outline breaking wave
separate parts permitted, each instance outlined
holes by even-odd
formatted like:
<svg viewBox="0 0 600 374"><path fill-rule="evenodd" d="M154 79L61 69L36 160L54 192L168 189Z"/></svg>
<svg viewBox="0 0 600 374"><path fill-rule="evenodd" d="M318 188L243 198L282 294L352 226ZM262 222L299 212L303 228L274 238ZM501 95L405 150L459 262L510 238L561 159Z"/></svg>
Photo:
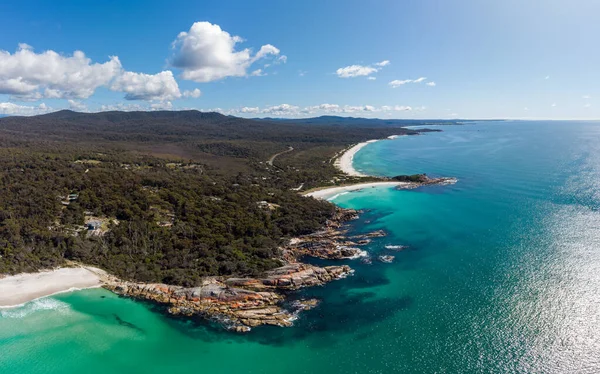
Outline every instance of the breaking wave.
<svg viewBox="0 0 600 374"><path fill-rule="evenodd" d="M69 304L50 298L42 298L24 304L20 306L14 308L6 309L0 309L0 318L23 318L29 315L39 311L48 310L54 310L65 311L69 309Z"/></svg>

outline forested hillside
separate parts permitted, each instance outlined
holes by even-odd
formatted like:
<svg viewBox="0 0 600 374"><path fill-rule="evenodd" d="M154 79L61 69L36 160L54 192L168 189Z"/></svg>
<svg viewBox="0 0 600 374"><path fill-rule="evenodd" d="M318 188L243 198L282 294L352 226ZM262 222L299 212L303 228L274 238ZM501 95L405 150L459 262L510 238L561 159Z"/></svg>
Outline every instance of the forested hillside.
<svg viewBox="0 0 600 374"><path fill-rule="evenodd" d="M252 275L279 265L278 248L286 238L315 231L331 216L334 208L331 204L299 196L298 189L342 182L346 179L333 168L330 158L349 144L377 137L417 132L396 127L369 128L254 121L214 113L186 112L111 112L91 114L64 111L36 117L7 117L0 120L0 273L14 273L56 266L69 259L99 266L122 278L185 285L197 284L203 275ZM272 166L266 163L268 157L289 148L295 149L278 157Z"/></svg>

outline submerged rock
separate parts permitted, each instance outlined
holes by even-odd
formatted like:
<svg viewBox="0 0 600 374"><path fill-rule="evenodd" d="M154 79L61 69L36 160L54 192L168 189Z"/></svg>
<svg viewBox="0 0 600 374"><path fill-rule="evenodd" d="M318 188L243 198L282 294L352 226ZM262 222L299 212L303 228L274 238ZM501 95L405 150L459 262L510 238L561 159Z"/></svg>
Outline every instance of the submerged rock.
<svg viewBox="0 0 600 374"><path fill-rule="evenodd" d="M317 299L310 299L306 300L302 299L303 300L296 300L290 303L290 305L293 309L298 310L309 310L314 308L319 305L320 301Z"/></svg>
<svg viewBox="0 0 600 374"><path fill-rule="evenodd" d="M386 263L392 263L395 258L395 256L387 255L383 255L378 257L379 261Z"/></svg>

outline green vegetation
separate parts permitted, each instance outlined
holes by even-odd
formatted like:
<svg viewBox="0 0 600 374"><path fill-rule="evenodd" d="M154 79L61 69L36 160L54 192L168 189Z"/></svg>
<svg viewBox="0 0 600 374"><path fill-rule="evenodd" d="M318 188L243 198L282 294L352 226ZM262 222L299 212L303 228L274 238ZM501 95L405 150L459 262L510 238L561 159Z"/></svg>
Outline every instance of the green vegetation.
<svg viewBox="0 0 600 374"><path fill-rule="evenodd" d="M190 286L198 283L201 277L209 275L253 275L280 265L278 248L286 238L317 231L334 212L333 204L299 196L297 189L352 181L333 168L331 157L350 144L374 137L416 132L396 127L365 128L252 121L213 113L187 112L148 112L127 113L115 112L87 114L65 111L29 118L9 117L0 120L0 273L15 273L53 267L72 260L99 266L122 278ZM265 162L271 156L292 146L294 151L279 155L272 166ZM84 226L93 217L99 229L93 231Z"/></svg>
<svg viewBox="0 0 600 374"><path fill-rule="evenodd" d="M392 179L402 182L406 182L423 183L429 181L429 179L426 174L416 174L412 175L401 175L393 177Z"/></svg>

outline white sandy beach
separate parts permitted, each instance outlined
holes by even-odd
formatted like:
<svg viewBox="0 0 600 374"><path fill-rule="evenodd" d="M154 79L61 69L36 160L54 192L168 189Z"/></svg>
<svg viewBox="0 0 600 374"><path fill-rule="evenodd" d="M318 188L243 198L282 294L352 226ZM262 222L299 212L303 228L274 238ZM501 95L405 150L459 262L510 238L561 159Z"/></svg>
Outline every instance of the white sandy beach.
<svg viewBox="0 0 600 374"><path fill-rule="evenodd" d="M357 144L345 151L340 157L336 159L334 165L343 172L351 176L364 177L367 176L357 171L353 167L353 159L355 154L362 148L370 143L378 141L376 138L375 140L371 140Z"/></svg>
<svg viewBox="0 0 600 374"><path fill-rule="evenodd" d="M407 184L404 182L387 181L383 182L373 182L361 183L345 186L339 186L321 189L304 194L308 196L318 199L328 200L337 195L342 193L361 190L366 188L385 187L389 187ZM368 175L363 174L354 169L353 164L354 155L365 146L383 139L375 139L356 144L345 151L344 151L342 155L336 159L334 165L343 172L350 176L363 177L367 177ZM393 135L386 138L391 140L403 135Z"/></svg>
<svg viewBox="0 0 600 374"><path fill-rule="evenodd" d="M371 143L379 141L385 139L375 139L359 143L346 150L342 155L335 160L334 166L350 176L363 177L368 176L357 171L353 166L353 159L356 153L365 146ZM404 135L392 135L386 138L392 140Z"/></svg>
<svg viewBox="0 0 600 374"><path fill-rule="evenodd" d="M99 269L91 267L81 267L79 268L64 268L36 273L25 273L7 277L0 279L0 308L18 306L22 304L36 299L71 290L99 287L101 284L101 279L106 273Z"/></svg>
<svg viewBox="0 0 600 374"><path fill-rule="evenodd" d="M305 196L313 197L317 199L321 199L326 200L332 197L341 193L361 190L366 188L385 187L391 187L406 184L406 182L395 182L391 181L389 182L375 182L361 183L352 185L344 186L339 186L328 188L322 189L305 194Z"/></svg>

